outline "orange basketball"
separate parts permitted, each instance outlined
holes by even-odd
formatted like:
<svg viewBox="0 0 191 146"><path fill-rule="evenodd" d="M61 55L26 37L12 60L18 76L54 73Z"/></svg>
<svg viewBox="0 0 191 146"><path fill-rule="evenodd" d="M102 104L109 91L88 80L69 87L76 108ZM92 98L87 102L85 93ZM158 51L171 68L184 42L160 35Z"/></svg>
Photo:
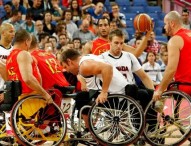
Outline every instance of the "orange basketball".
<svg viewBox="0 0 191 146"><path fill-rule="evenodd" d="M134 18L134 28L140 32L145 32L150 30L151 29L152 21L151 17L147 14L143 13L139 14Z"/></svg>

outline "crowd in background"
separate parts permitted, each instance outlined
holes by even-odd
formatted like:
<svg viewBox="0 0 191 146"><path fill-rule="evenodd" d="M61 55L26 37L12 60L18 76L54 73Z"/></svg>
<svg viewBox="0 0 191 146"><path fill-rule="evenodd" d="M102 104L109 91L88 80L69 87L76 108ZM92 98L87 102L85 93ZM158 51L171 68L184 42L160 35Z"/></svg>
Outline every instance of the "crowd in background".
<svg viewBox="0 0 191 146"><path fill-rule="evenodd" d="M36 37L38 41L39 48L53 54L58 57L62 50L73 48L83 53L83 48L86 43L91 41L98 37L99 33L96 27L98 19L105 17L110 20L110 31L114 30L118 28L122 30L125 35L125 42L132 46L136 49L142 40L143 33L138 32L136 31L133 39L129 39L128 31L127 33L126 28L126 19L125 14L121 13L119 5L115 2L111 2L111 12L108 12L104 6L104 0L97 1L93 1L88 0L84 1L80 0L73 0L69 1L61 0L0 0L1 19L1 23L11 23L14 27L16 31L22 28L25 29ZM161 43L155 39L155 32L153 31L150 36L147 46L141 56L138 58L143 68L149 75L153 81L155 85L158 85L162 79L162 74L164 71L167 64L168 58L167 48L166 44ZM190 29L189 14L189 10L183 9L182 16L184 27Z"/></svg>

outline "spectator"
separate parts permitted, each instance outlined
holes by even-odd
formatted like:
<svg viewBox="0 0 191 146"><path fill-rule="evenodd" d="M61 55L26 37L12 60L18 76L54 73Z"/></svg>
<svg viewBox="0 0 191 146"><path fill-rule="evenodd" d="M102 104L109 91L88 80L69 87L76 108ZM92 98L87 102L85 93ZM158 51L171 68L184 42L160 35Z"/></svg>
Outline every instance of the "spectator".
<svg viewBox="0 0 191 146"><path fill-rule="evenodd" d="M97 2L97 4L95 5L92 3L88 5L82 7L82 10L85 11L91 15L93 19L93 23L96 24L97 24L98 19L100 19L102 17L103 11L104 6L102 2Z"/></svg>
<svg viewBox="0 0 191 146"><path fill-rule="evenodd" d="M117 24L118 28L122 30L126 37L125 38L126 42L129 38L129 36L127 31L126 30L126 18L124 14L120 12L120 9L118 4L114 2L113 2L111 6L112 10L112 12L110 14L110 20L113 21L113 20L117 22Z"/></svg>
<svg viewBox="0 0 191 146"><path fill-rule="evenodd" d="M103 13L102 17L104 17L108 19L109 21L110 19L110 13L106 11L104 12Z"/></svg>
<svg viewBox="0 0 191 146"><path fill-rule="evenodd" d="M39 35L43 33L44 33L43 28L43 22L41 20L37 20L35 23L35 30L34 34L38 41L39 41Z"/></svg>
<svg viewBox="0 0 191 146"><path fill-rule="evenodd" d="M151 31L150 38L148 40L147 49L146 47L146 52L153 51L156 55L160 50L160 46L159 42L155 39L155 35L154 30L152 33Z"/></svg>
<svg viewBox="0 0 191 146"><path fill-rule="evenodd" d="M52 46L53 50L54 54L55 54L57 49L58 43L57 38L54 36L49 36L48 41L52 43L53 47Z"/></svg>
<svg viewBox="0 0 191 146"><path fill-rule="evenodd" d="M40 0L34 0L32 6L28 9L26 10L29 11L33 14L34 18L33 17L34 21L39 20L43 20L44 9L43 9L42 5L42 1Z"/></svg>
<svg viewBox="0 0 191 146"><path fill-rule="evenodd" d="M51 4L51 8L49 10L52 14L52 19L53 21L57 21L61 20L63 13L63 9L64 8L60 7L59 2L61 1L57 0L50 0Z"/></svg>
<svg viewBox="0 0 191 146"><path fill-rule="evenodd" d="M79 5L78 6L78 1L76 0L72 0L70 5L70 9L72 12L72 21L78 26L79 21L82 19L82 11Z"/></svg>
<svg viewBox="0 0 191 146"><path fill-rule="evenodd" d="M20 4L20 0L12 0L12 5L13 3L12 8L12 10L16 10L20 11L22 16L22 20L25 20L26 18L26 8L21 5Z"/></svg>
<svg viewBox="0 0 191 146"><path fill-rule="evenodd" d="M183 9L182 12L182 16L183 26L184 28L191 29L191 22L189 20L189 13L188 9Z"/></svg>
<svg viewBox="0 0 191 146"><path fill-rule="evenodd" d="M85 19L82 21L82 23L80 29L75 32L74 31L73 38L80 38L82 43L85 43L94 39L95 37L93 33L89 30L88 31L89 25L89 21Z"/></svg>
<svg viewBox="0 0 191 146"><path fill-rule="evenodd" d="M161 54L161 58L162 62L161 67L162 73L163 75L166 68L168 61L168 52L167 51L163 51Z"/></svg>
<svg viewBox="0 0 191 146"><path fill-rule="evenodd" d="M46 42L45 43L44 51L51 54L54 54L54 51L52 42L48 41Z"/></svg>
<svg viewBox="0 0 191 146"><path fill-rule="evenodd" d="M55 31L55 33L53 33L53 37L54 35L57 39L58 40L59 33L60 34L64 34L62 33L66 34L68 38L72 40L72 38L71 34L67 31L66 27L66 23L63 21L59 21L56 26Z"/></svg>
<svg viewBox="0 0 191 146"><path fill-rule="evenodd" d="M44 14L44 20L43 27L43 31L49 33L51 36L55 31L55 26L56 25L52 24L52 15L50 11L46 11Z"/></svg>
<svg viewBox="0 0 191 146"><path fill-rule="evenodd" d="M82 49L81 40L80 38L75 38L73 39L74 49L78 50L81 54L82 53Z"/></svg>
<svg viewBox="0 0 191 146"><path fill-rule="evenodd" d="M69 8L69 1L67 0L61 0L61 3L63 7L68 8ZM80 7L83 6L83 0L77 0L77 4L78 3Z"/></svg>
<svg viewBox="0 0 191 146"><path fill-rule="evenodd" d="M10 18L11 18L12 14L12 3L10 2L8 2L4 4L5 15L1 18L2 21L7 20Z"/></svg>
<svg viewBox="0 0 191 146"><path fill-rule="evenodd" d="M59 37L59 40L57 50L60 50L63 46L67 46L68 40L67 39L67 35L65 34L61 34L57 37Z"/></svg>
<svg viewBox="0 0 191 146"><path fill-rule="evenodd" d="M66 24L66 29L68 33L69 31L72 37L74 33L74 32L78 30L78 28L76 24L71 20L72 18L72 14L71 10L66 10L64 13L64 20Z"/></svg>
<svg viewBox="0 0 191 146"><path fill-rule="evenodd" d="M43 50L45 46L45 44L48 40L49 36L49 34L45 32L43 34L42 32L39 36L39 48Z"/></svg>
<svg viewBox="0 0 191 146"><path fill-rule="evenodd" d="M139 30L135 30L134 37L133 39L132 37L132 39L128 41L128 44L132 46L135 46L135 42L138 37L139 37L139 38L143 36L143 33L138 31Z"/></svg>
<svg viewBox="0 0 191 146"><path fill-rule="evenodd" d="M97 33L96 26L93 22L92 16L88 13L84 13L83 18L83 19L87 19L89 22L89 28L88 28L95 36ZM82 20L81 21L82 23Z"/></svg>
<svg viewBox="0 0 191 146"><path fill-rule="evenodd" d="M26 21L24 21L21 25L22 28L26 30L28 30L26 31L32 34L36 33L35 32L35 21L33 21L33 14L31 12L27 12L26 17Z"/></svg>
<svg viewBox="0 0 191 146"><path fill-rule="evenodd" d="M117 22L114 20L110 22L110 31L112 31L118 29Z"/></svg>
<svg viewBox="0 0 191 146"><path fill-rule="evenodd" d="M19 23L18 24L19 16L19 11L18 10L14 10L12 13L12 17L7 20L3 21L3 23L9 23L13 25L16 31L19 31L17 30L21 29L21 27Z"/></svg>
<svg viewBox="0 0 191 146"><path fill-rule="evenodd" d="M145 70L153 82L153 83L155 86L159 85L162 80L162 76L161 69L160 65L157 63L156 62L156 54L154 52L150 51L151 52L147 52L147 54L145 62L142 66L143 70Z"/></svg>

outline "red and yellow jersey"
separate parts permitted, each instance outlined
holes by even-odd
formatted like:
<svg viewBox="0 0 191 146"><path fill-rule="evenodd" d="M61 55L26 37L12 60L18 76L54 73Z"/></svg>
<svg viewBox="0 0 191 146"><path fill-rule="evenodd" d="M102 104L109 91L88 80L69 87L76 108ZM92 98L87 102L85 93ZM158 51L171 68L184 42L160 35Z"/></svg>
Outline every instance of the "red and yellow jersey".
<svg viewBox="0 0 191 146"><path fill-rule="evenodd" d="M33 92L33 90L29 88L25 82L23 80L20 72L18 63L17 62L17 58L18 54L23 50L18 49L14 49L10 54L7 59L6 65L6 69L8 73L8 80L14 80L12 81L19 80L21 82L22 88L22 93L29 93ZM41 79L40 74L36 63L33 59L32 66L32 72L34 76L39 82L40 84Z"/></svg>
<svg viewBox="0 0 191 146"><path fill-rule="evenodd" d="M93 41L92 52L92 54L97 55L99 55L109 50L110 50L110 45L108 40L100 39L102 38L97 38L97 39Z"/></svg>
<svg viewBox="0 0 191 146"><path fill-rule="evenodd" d="M191 83L191 48L190 50L191 42L191 31L187 29L181 29L174 35L176 35L180 36L183 40L184 41L184 45L183 47L180 51L179 63L178 64L177 70L175 74L175 81L183 82L187 82ZM181 86L180 84L179 89L180 90L181 90L191 95L191 86Z"/></svg>
<svg viewBox="0 0 191 146"><path fill-rule="evenodd" d="M54 55L51 54L46 52L43 50L34 50L31 54L37 61L38 67L41 75L42 81L42 85L44 89L49 89L55 85L62 86L69 86L69 84L65 78L65 76L63 75L61 66L59 66L57 61Z"/></svg>

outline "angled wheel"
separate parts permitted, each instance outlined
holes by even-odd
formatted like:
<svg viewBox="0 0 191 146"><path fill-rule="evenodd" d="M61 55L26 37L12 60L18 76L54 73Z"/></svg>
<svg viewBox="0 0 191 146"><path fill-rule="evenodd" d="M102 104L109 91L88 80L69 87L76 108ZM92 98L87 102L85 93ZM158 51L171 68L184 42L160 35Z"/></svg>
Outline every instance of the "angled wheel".
<svg viewBox="0 0 191 146"><path fill-rule="evenodd" d="M64 138L66 133L66 122L63 114L60 108L55 103L47 105L46 102L43 97L36 95L32 96L28 96L18 101L14 106L11 115L11 123L13 131L15 135L19 142L23 145L28 145L32 146L44 144L45 145L51 145L55 146L60 145Z"/></svg>
<svg viewBox="0 0 191 146"><path fill-rule="evenodd" d="M101 104L93 104L89 112L89 122L90 130L96 140L100 143L104 145L116 146L119 145L128 145L136 141L141 134L142 134L144 125L144 114L142 109L138 103L133 99L124 95L114 94L115 95L110 95L109 94L108 99L105 103Z"/></svg>
<svg viewBox="0 0 191 146"><path fill-rule="evenodd" d="M146 122L146 126L144 132L144 134L147 140L151 145L162 146L175 146L180 145L186 141L191 133L191 100L190 96L180 91L174 90L170 90L163 93L160 102L150 102L145 112Z"/></svg>

